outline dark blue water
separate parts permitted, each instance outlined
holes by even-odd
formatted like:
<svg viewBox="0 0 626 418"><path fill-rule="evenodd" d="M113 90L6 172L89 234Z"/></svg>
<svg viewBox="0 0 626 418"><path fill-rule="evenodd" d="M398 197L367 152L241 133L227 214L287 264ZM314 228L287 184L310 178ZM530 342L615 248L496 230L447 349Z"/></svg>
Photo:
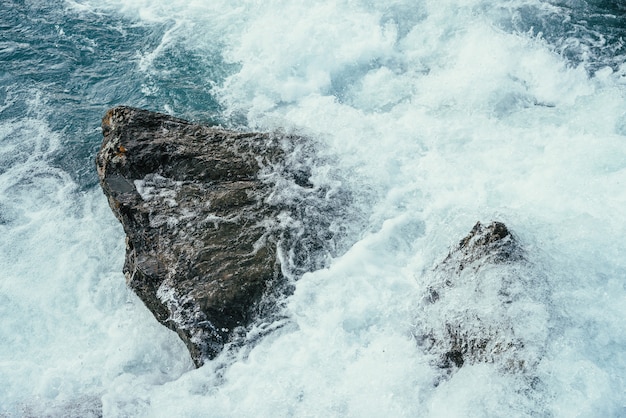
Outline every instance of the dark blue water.
<svg viewBox="0 0 626 418"><path fill-rule="evenodd" d="M623 65L626 58L626 4L620 1L586 1L582 0L572 1L557 1L542 2L539 6L525 6L516 10L510 22L505 22L504 26L511 27L523 33L530 32L541 36L553 46L554 50L565 58L572 65L583 65L591 73L608 65L616 71Z"/></svg>
<svg viewBox="0 0 626 418"><path fill-rule="evenodd" d="M95 12L79 12L62 1L31 2L2 0L0 8L3 12L0 18L0 60L2 67L0 98L4 108L0 117L4 121L31 115L44 118L53 131L61 133L63 147L54 161L82 186L93 187L96 180L92 162L100 143L99 120L107 109L118 104L124 104L158 110L170 109L183 117L205 122L219 121L219 106L209 91L210 82L220 83L230 68L222 63L218 51L213 55L201 56L176 43L167 46L161 53L152 73L148 74L137 69L139 57L156 49L173 23L149 25L121 17ZM33 99L41 103L33 106Z"/></svg>

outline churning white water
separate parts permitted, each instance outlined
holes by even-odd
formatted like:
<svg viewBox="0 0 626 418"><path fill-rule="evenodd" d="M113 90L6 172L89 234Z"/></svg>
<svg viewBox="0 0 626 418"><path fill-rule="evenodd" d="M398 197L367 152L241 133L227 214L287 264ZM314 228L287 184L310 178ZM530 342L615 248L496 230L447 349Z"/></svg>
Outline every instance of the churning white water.
<svg viewBox="0 0 626 418"><path fill-rule="evenodd" d="M626 141L626 68L595 28L580 33L579 14L598 19L589 3L528 0L339 0L302 3L290 1L70 0L55 5L72 18L50 29L50 36L71 38L80 26L99 22L101 32L77 43L89 56L105 48L101 69L125 62L129 67L106 77L91 73L84 86L80 67L63 73L70 87L50 99L47 81L33 86L2 84L0 139L0 416L213 417L340 417L626 416ZM232 351L196 370L178 337L160 325L125 285L122 273L125 237L97 185L74 174L92 169L99 122L96 117L71 130L75 102L99 115L118 101L201 120L217 118L223 123L264 131L283 130L316 139L323 162L313 168L312 183L352 191L356 215L334 218L334 227L349 230L345 252L333 258L327 268L304 274L286 303L285 318L267 333L248 348ZM478 221L502 220L516 234L542 281L534 319L521 329L520 339L545 338L545 351L532 375L504 372L498 363L466 364L447 379L413 337L420 313L423 278ZM2 59L34 46L0 41ZM140 27L148 41L120 55L125 42L137 42ZM55 119L56 100L69 103ZM69 54L56 65L74 67ZM30 7L7 0L2 7ZM77 152L89 153L83 160L71 160ZM218 103L203 114L202 103ZM91 143L77 151L86 136Z"/></svg>

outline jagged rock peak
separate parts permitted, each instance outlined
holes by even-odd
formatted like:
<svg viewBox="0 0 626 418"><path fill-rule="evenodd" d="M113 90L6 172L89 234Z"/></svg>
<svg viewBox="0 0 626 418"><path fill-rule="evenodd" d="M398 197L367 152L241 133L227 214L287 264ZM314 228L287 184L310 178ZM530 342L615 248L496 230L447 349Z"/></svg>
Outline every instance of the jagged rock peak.
<svg viewBox="0 0 626 418"><path fill-rule="evenodd" d="M476 252L476 249L482 247L487 247L491 244L498 242L500 242L507 237L511 237L511 234L506 225L500 222L495 221L486 226L483 225L479 222L476 223L470 232L459 244L459 248L463 249L467 252Z"/></svg>
<svg viewBox="0 0 626 418"><path fill-rule="evenodd" d="M504 223L495 221L485 226L481 222L477 222L468 235L461 240L456 248L450 252L448 256L443 263L456 264L460 270L477 260L482 259L481 265L487 262L492 263L499 263L519 261L523 258L523 251L517 240L511 233Z"/></svg>

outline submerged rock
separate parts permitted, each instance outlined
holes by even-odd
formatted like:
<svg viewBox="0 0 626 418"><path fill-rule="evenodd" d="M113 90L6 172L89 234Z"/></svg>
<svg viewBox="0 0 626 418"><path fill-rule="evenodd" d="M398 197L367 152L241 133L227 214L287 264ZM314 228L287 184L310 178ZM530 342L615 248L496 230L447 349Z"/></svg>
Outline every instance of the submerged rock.
<svg viewBox="0 0 626 418"><path fill-rule="evenodd" d="M279 142L291 139L267 134L232 132L217 128L198 125L166 115L127 107L118 107L107 111L102 123L104 139L96 160L99 178L112 210L122 224L127 237L124 271L128 284L160 322L176 332L187 346L197 367L217 355L238 328L250 324L263 295L282 282L281 267L277 258L277 241L280 230L278 216L284 216L285 208L270 198L273 191L271 184L261 179L268 168L285 157ZM307 174L301 171L292 175L292 180L307 189Z"/></svg>
<svg viewBox="0 0 626 418"><path fill-rule="evenodd" d="M504 370L512 372L527 371L535 366L541 357L546 343L548 318L544 280L529 261L526 253L518 241L504 224L497 221L485 226L479 222L450 252L446 258L431 271L419 278L425 293L420 303L421 311L414 331L420 345L433 356L437 365L449 373L465 365L483 362L496 364Z"/></svg>

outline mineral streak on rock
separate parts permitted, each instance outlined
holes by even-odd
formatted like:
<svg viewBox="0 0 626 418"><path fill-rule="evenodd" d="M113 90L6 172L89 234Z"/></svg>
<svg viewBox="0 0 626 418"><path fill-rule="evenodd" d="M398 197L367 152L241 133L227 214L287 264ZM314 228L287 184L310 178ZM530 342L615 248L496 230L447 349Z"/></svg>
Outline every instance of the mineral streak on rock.
<svg viewBox="0 0 626 418"><path fill-rule="evenodd" d="M259 180L260 171L284 157L277 137L266 134L240 133L194 124L170 116L127 107L116 107L107 112L102 121L104 140L95 162L101 184L113 211L122 224L127 237L124 271L127 282L160 322L176 332L187 346L197 367L217 355L233 334L234 330L249 323L263 294L281 279L281 270L276 255L276 217L280 209L263 202L272 189L267 183Z"/></svg>
<svg viewBox="0 0 626 418"><path fill-rule="evenodd" d="M508 372L528 371L534 367L541 357L547 336L547 320L545 286L544 279L536 272L518 241L503 223L493 222L486 226L479 222L472 229L434 270L420 278L424 291L424 295L420 304L421 310L415 330L415 334L421 346L434 356L436 364L449 373L464 365L482 362L495 363Z"/></svg>

